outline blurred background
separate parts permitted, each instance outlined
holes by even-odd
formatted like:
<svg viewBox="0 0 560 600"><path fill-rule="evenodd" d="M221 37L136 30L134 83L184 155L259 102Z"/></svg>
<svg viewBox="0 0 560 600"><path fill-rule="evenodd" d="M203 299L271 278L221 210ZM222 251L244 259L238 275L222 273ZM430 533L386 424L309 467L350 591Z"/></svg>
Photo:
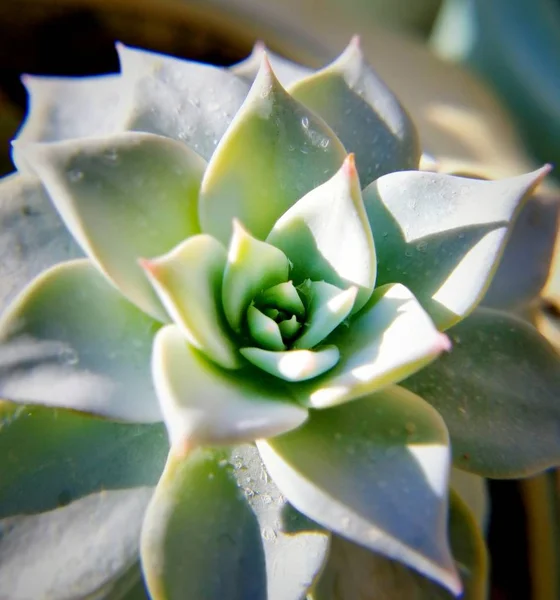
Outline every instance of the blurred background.
<svg viewBox="0 0 560 600"><path fill-rule="evenodd" d="M0 0L0 175L12 172L9 141L15 134L25 114L27 98L20 79L22 73L57 75L83 75L119 71L114 41L226 66L247 57L256 39L262 39L272 50L312 67L322 66L342 51L353 34L358 33L369 61L395 91L418 125L424 151L436 159L442 171L486 177L500 177L519 174L543 162L560 163L560 2L554 0L71 0ZM518 599L557 600L560 596L557 578L560 571L557 531L543 520L543 498L555 498L552 510L558 512L558 476L552 473L533 483L490 482L492 515L488 535L492 556L492 599ZM546 231L547 239L555 236L559 193L552 180L543 196L542 206L531 214L533 231ZM543 293L547 298L542 312L543 328L558 316L558 267L555 280L552 274ZM547 260L559 251L549 244Z"/></svg>

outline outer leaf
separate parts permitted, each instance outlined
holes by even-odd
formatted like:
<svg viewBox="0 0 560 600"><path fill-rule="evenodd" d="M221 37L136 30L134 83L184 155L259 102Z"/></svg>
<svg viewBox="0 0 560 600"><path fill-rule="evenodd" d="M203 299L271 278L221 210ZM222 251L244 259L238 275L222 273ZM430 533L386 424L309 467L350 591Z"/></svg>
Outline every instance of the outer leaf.
<svg viewBox="0 0 560 600"><path fill-rule="evenodd" d="M321 119L296 101L282 88L265 59L247 98L219 145L210 162L202 184L200 202L200 218L202 229L226 243L230 237L232 222L236 217L256 237L264 239L280 216L305 194L325 181L338 170L346 154L337 137Z"/></svg>
<svg viewBox="0 0 560 600"><path fill-rule="evenodd" d="M421 395L440 412L449 428L456 466L489 477L516 477L537 472L560 462L560 407L558 400L560 385L560 360L554 350L533 327L509 314L481 308L449 332L453 343L453 351L436 362L403 382L404 386Z"/></svg>
<svg viewBox="0 0 560 600"><path fill-rule="evenodd" d="M245 599L266 600L266 576L264 556L258 523L246 500L239 491L223 452L198 449L186 458L171 454L148 510L143 528L141 542L141 560L152 600L214 600Z"/></svg>
<svg viewBox="0 0 560 600"><path fill-rule="evenodd" d="M122 129L151 132L182 141L206 159L210 157L248 93L249 84L226 70L201 63L188 61L128 47L117 44L125 88L127 92L121 125Z"/></svg>
<svg viewBox="0 0 560 600"><path fill-rule="evenodd" d="M234 474L259 522L266 563L267 600L301 600L320 573L328 556L331 533L319 527L292 508L268 474L253 443L233 448L229 459L234 468Z"/></svg>
<svg viewBox="0 0 560 600"><path fill-rule="evenodd" d="M0 519L18 514L48 511L88 495L103 491L156 485L169 449L163 425L133 425L113 422L62 409L28 406L23 407L4 402L0 406L0 454L2 462L2 471L0 479Z"/></svg>
<svg viewBox="0 0 560 600"><path fill-rule="evenodd" d="M229 248L227 264L224 273L222 292L222 303L227 321L234 331L240 332L245 320L245 313L251 302L259 293L288 279L290 264L283 252L271 245L254 238L243 229L239 222L234 221L234 228Z"/></svg>
<svg viewBox="0 0 560 600"><path fill-rule="evenodd" d="M359 38L355 37L340 57L327 67L293 84L289 89L291 95L318 114L329 124L348 150L355 153L361 181L364 187L382 175L396 171L419 168L420 148L417 133L409 116L394 95L367 62L360 48Z"/></svg>
<svg viewBox="0 0 560 600"><path fill-rule="evenodd" d="M0 313L27 283L45 269L59 262L80 256L82 253L54 210L40 182L32 176L15 174L0 180L0 255L2 259L0 263Z"/></svg>
<svg viewBox="0 0 560 600"><path fill-rule="evenodd" d="M116 131L118 114L117 110L120 102L122 81L119 75L112 74L91 77L69 78L34 76L24 75L23 82L29 95L29 105L26 119L16 139L27 142L50 142L112 133ZM19 171L29 171L24 159L16 154L15 158Z"/></svg>
<svg viewBox="0 0 560 600"><path fill-rule="evenodd" d="M373 291L376 275L376 255L373 239L361 195L358 177L355 169L353 155L349 155L342 167L330 180L310 192L289 209L274 225L266 241L281 249L290 260L293 266L291 275L297 284L307 279L326 282L343 289L353 285L359 288L354 307L354 312L363 307Z"/></svg>
<svg viewBox="0 0 560 600"><path fill-rule="evenodd" d="M201 177L205 164L200 157L178 142L149 134L127 133L108 137L41 145L30 145L22 149L25 158L41 179L68 228L84 250L97 265L127 297L145 311L162 320L168 319L156 295L137 262L139 256L155 256L165 253L181 241L199 231L196 205Z"/></svg>
<svg viewBox="0 0 560 600"><path fill-rule="evenodd" d="M453 597L448 591L409 569L405 566L350 542L338 536L333 536L332 548L328 563L317 587L310 596L311 600L333 600L341 598L365 600L377 600L381 598L400 598L408 600L448 600ZM483 537L467 507L458 496L452 493L450 499L450 514L449 518L450 540L457 566L461 574L465 588L461 600L485 600L487 596L487 579L488 573L486 553Z"/></svg>
<svg viewBox="0 0 560 600"><path fill-rule="evenodd" d="M136 562L139 548L139 538L144 512L153 490L145 487L128 490L103 491L80 499L66 506L42 514L14 517L0 521L0 584L3 597L13 600L20 600L56 598L60 600L73 600L77 598L105 597L105 592L113 586L113 581L123 577Z"/></svg>
<svg viewBox="0 0 560 600"><path fill-rule="evenodd" d="M496 268L508 235L508 229L515 218L524 197L535 188L550 169L546 166L532 173L498 181L471 180L437 173L415 172L396 173L385 176L368 186L363 195L374 237L378 256L378 285L398 281L410 288L432 317L440 329L448 328L466 316L482 298Z"/></svg>
<svg viewBox="0 0 560 600"><path fill-rule="evenodd" d="M238 443L285 432L298 426L307 419L307 411L289 402L287 395L274 381L265 380L253 371L228 371L220 368L208 361L188 344L177 327L170 325L161 329L155 338L152 365L153 377L172 445L180 449L198 445Z"/></svg>
<svg viewBox="0 0 560 600"><path fill-rule="evenodd" d="M560 227L560 190L554 194L544 191L530 198L519 214L504 251L504 255L490 286L482 301L485 306L501 309L513 309L520 308L535 300L542 290L549 276L550 268L555 256L555 245Z"/></svg>
<svg viewBox="0 0 560 600"><path fill-rule="evenodd" d="M266 55L280 83L285 87L303 78L312 73L311 69L289 60L270 51L263 43L258 41L254 46L251 55L246 59L230 67L230 70L239 77L252 84L257 77L264 55Z"/></svg>
<svg viewBox="0 0 560 600"><path fill-rule="evenodd" d="M354 305L358 289L354 287L344 290L322 281L309 281L304 287L304 292L307 296L307 311L306 328L300 337L294 342L293 347L297 349L306 348L311 348L322 341L335 329L339 326L350 313Z"/></svg>
<svg viewBox="0 0 560 600"><path fill-rule="evenodd" d="M88 260L80 259L55 266L38 277L23 291L0 321L0 397L22 403L36 403L70 408L134 422L150 422L162 420L149 372L151 343L159 324L131 304L101 276Z"/></svg>
<svg viewBox="0 0 560 600"><path fill-rule="evenodd" d="M240 349L241 354L249 361L264 371L289 382L299 382L315 378L333 368L340 358L340 354L336 346L325 346L312 350L300 350L272 351L254 347L246 347Z"/></svg>
<svg viewBox="0 0 560 600"><path fill-rule="evenodd" d="M211 236L198 235L188 239L175 248L168 254L151 261L143 260L141 264L169 314L191 344L202 351L211 359L226 368L237 368L240 364L239 357L225 321L221 305L223 272L226 264L226 249Z"/></svg>
<svg viewBox="0 0 560 600"><path fill-rule="evenodd" d="M394 386L356 402L350 411L347 407L337 407L322 411L313 411L306 425L295 431L257 444L268 471L287 498L298 510L339 535L406 564L436 580L456 594L460 592L461 587L447 543L446 518L449 451L446 429L439 415L420 398Z"/></svg>
<svg viewBox="0 0 560 600"><path fill-rule="evenodd" d="M449 350L449 341L445 335L439 333L428 316L411 293L401 284L383 286L375 291L369 303L351 323L349 328L340 327L326 340L340 348L341 359L335 368L323 377L300 386L291 388L298 399L307 405L316 408L325 408L363 396L400 380L431 362L444 350Z"/></svg>

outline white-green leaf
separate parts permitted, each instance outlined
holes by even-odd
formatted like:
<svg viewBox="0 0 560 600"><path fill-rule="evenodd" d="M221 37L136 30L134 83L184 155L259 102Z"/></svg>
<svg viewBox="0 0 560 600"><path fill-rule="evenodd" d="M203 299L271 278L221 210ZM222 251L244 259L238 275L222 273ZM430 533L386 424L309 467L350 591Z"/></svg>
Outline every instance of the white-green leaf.
<svg viewBox="0 0 560 600"><path fill-rule="evenodd" d="M240 349L241 354L254 365L266 372L287 382L302 382L319 376L333 368L337 363L340 357L338 347L330 345L317 348L313 350L298 349L282 351L272 351L254 347L244 347Z"/></svg>
<svg viewBox="0 0 560 600"><path fill-rule="evenodd" d="M152 488L143 487L133 489L104 491L89 495L70 504L41 514L16 516L0 521L0 586L2 597L12 600L48 599L67 600L104 597L118 579L123 577L136 563L139 550L139 538L144 513L152 494Z"/></svg>
<svg viewBox="0 0 560 600"><path fill-rule="evenodd" d="M148 508L141 535L141 561L150 596L154 600L233 600L242 599L266 600L266 575L264 554L258 522L247 501L239 489L224 452L208 449L197 449L186 456L170 455L164 472Z"/></svg>
<svg viewBox="0 0 560 600"><path fill-rule="evenodd" d="M227 321L234 331L239 333L244 324L245 314L252 300L265 290L287 280L290 267L290 263L282 251L253 237L243 228L239 222L234 221L233 234L230 242L222 289L222 303Z"/></svg>
<svg viewBox="0 0 560 600"><path fill-rule="evenodd" d="M319 576L328 557L331 533L300 514L289 504L268 473L254 444L246 444L232 449L229 459L239 486L245 495L259 522L266 565L267 600L301 600Z"/></svg>
<svg viewBox="0 0 560 600"><path fill-rule="evenodd" d="M348 151L354 152L362 185L366 185L383 175L397 171L418 168L420 156L420 147L414 124L398 100L367 62L360 48L359 38L355 37L344 52L330 65L289 86L290 94L319 115L330 125Z"/></svg>
<svg viewBox="0 0 560 600"><path fill-rule="evenodd" d="M182 240L199 232L197 213L198 192L205 164L200 157L180 143L156 135L137 133L125 133L110 137L23 146L20 150L27 162L39 176L66 225L86 253L123 293L143 310L162 320L167 320L167 316L155 292L137 262L138 257L156 256L167 252Z"/></svg>
<svg viewBox="0 0 560 600"><path fill-rule="evenodd" d="M347 153L334 133L320 118L289 96L276 79L265 58L259 73L246 100L225 134L210 161L202 183L200 203L201 228L226 244L229 239L235 217L256 237L264 239L280 216L305 194L331 177L339 168Z"/></svg>
<svg viewBox="0 0 560 600"><path fill-rule="evenodd" d="M529 324L509 314L490 309L479 308L469 317L449 331L453 347L453 351L401 383L420 395L441 413L450 431L455 464L459 467L487 477L519 477L539 472L560 462L560 358L551 345Z"/></svg>
<svg viewBox="0 0 560 600"><path fill-rule="evenodd" d="M159 324L129 302L111 286L86 258L57 265L36 278L14 301L0 321L0 397L20 403L35 403L69 408L133 422L150 422L162 420L150 375L150 356L152 340Z"/></svg>
<svg viewBox="0 0 560 600"><path fill-rule="evenodd" d="M287 281L267 289L262 292L255 300L256 303L260 308L269 306L284 311L289 314L292 314L301 319L305 316L306 309L297 290L292 281Z"/></svg>
<svg viewBox="0 0 560 600"><path fill-rule="evenodd" d="M338 172L327 182L311 191L290 208L274 225L266 241L281 249L290 260L293 266L291 275L297 285L307 279L325 281L343 289L352 286L358 286L358 293L354 307L355 312L365 305L373 290L376 276L376 254L372 235L361 195L359 182L352 155L349 155Z"/></svg>
<svg viewBox="0 0 560 600"><path fill-rule="evenodd" d="M292 388L295 394L304 404L316 408L325 408L363 396L400 380L431 362L444 350L449 350L449 342L445 335L441 334L410 291L400 284L378 287L367 306L350 322L349 327L340 327L326 340L340 348L341 359L334 369L318 380Z"/></svg>
<svg viewBox="0 0 560 600"><path fill-rule="evenodd" d="M281 351L286 349L282 338L282 334L278 324L271 318L266 315L254 306L250 306L247 312L247 325L249 334L252 340L261 347L273 351Z"/></svg>
<svg viewBox="0 0 560 600"><path fill-rule="evenodd" d="M41 272L57 263L83 255L81 250L64 226L60 218L54 209L40 182L32 176L16 174L0 180L0 264L0 313L15 296L30 281Z"/></svg>
<svg viewBox="0 0 560 600"><path fill-rule="evenodd" d="M28 94L28 111L26 119L16 138L22 142L48 142L92 136L107 135L116 131L119 105L121 97L122 81L118 74L73 78L34 76L27 75L22 78ZM19 171L29 171L25 161L16 151L14 158Z"/></svg>
<svg viewBox="0 0 560 600"><path fill-rule="evenodd" d="M446 426L435 410L417 396L397 387L392 387L358 401L351 407L341 406L322 411L311 411L308 422L295 431L257 444L266 468L286 498L302 513L343 537L405 564L434 579L458 595L461 590L461 584L454 565L447 539L447 500L450 453Z"/></svg>
<svg viewBox="0 0 560 600"><path fill-rule="evenodd" d="M255 371L241 370L232 371L219 368L190 346L176 325L169 325L159 330L154 342L152 365L153 378L172 445L180 449L205 444L227 444L240 443L285 432L297 427L307 419L307 411L291 402L285 390L273 380L264 380Z"/></svg>
<svg viewBox="0 0 560 600"><path fill-rule="evenodd" d="M123 87L126 92L120 126L124 130L144 131L162 135L181 141L208 160L249 92L249 84L225 69L128 47L118 43L117 48L121 64Z"/></svg>
<svg viewBox="0 0 560 600"><path fill-rule="evenodd" d="M515 219L525 196L534 189L551 168L546 166L536 171L516 177L497 181L484 181L427 172L403 172L386 175L368 186L363 195L376 245L378 264L378 285L397 281L407 286L418 298L440 329L446 329L466 316L482 298L497 267L512 223Z"/></svg>
<svg viewBox="0 0 560 600"><path fill-rule="evenodd" d="M190 343L224 368L237 368L241 362L224 317L221 305L222 299L222 283L227 251L216 239L204 234L194 236L181 243L168 254L153 260L142 260L141 264L157 292L166 310Z"/></svg>
<svg viewBox="0 0 560 600"><path fill-rule="evenodd" d="M293 348L298 349L312 348L322 341L347 318L353 308L358 290L356 286L343 290L323 281L307 281L303 287L303 292L307 298L307 312L304 331L293 344Z"/></svg>
<svg viewBox="0 0 560 600"><path fill-rule="evenodd" d="M230 69L234 74L251 84L253 83L258 74L265 53L280 83L285 87L303 78L312 73L312 69L291 61L270 51L262 42L257 42L254 46L251 55L247 58L231 66Z"/></svg>

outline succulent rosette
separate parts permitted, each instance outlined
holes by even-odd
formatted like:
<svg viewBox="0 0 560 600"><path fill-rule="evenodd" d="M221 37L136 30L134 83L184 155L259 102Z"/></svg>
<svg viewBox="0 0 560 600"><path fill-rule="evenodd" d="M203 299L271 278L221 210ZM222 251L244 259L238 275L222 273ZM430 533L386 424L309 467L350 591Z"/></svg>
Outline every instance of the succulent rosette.
<svg viewBox="0 0 560 600"><path fill-rule="evenodd" d="M151 598L328 598L328 555L343 544L373 560L396 559L457 595L463 589L457 563L470 598L483 597L485 566L480 530L462 499L448 488L450 464L488 477L530 473L558 462L557 356L531 326L506 313L477 307L489 284L523 201L547 173L548 168L502 181L480 181L418 170L421 146L406 111L367 64L355 39L337 61L314 73L257 48L248 60L227 70L119 46L122 74L84 79L28 78L31 112L13 148L19 173L1 183L3 228L0 247L11 251L4 272L6 309L0 323L0 397L4 398L0 437L4 474L0 484L0 582L11 598L119 598L148 593ZM515 436L525 427L542 432L539 441L520 450ZM417 576L414 583L428 599L447 592ZM71 236L47 206L47 195ZM24 278L35 279L20 292Z"/></svg>

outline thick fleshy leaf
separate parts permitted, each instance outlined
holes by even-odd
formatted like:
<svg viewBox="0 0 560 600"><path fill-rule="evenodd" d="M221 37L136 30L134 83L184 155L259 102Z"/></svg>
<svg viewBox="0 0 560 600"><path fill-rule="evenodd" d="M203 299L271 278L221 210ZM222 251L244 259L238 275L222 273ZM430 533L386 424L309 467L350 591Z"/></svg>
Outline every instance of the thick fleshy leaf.
<svg viewBox="0 0 560 600"><path fill-rule="evenodd" d="M373 290L376 276L376 254L372 235L361 195L359 182L352 155L349 155L338 172L328 181L310 192L295 204L276 222L267 238L267 242L283 250L293 265L291 275L297 285L308 279L330 283L340 288L358 286L358 293L354 307L355 312L365 305Z"/></svg>
<svg viewBox="0 0 560 600"><path fill-rule="evenodd" d="M205 164L200 157L180 143L156 135L137 133L123 133L111 137L24 146L19 149L28 163L40 178L68 228L87 254L121 291L127 297L145 311L162 320L167 320L167 316L156 294L137 262L138 257L159 255L168 251L184 239L199 232L197 213L198 190Z"/></svg>
<svg viewBox="0 0 560 600"><path fill-rule="evenodd" d="M2 259L0 263L0 313L22 288L32 279L44 270L59 262L78 257L83 254L66 229L50 202L40 182L32 176L16 174L0 180L0 255Z"/></svg>
<svg viewBox="0 0 560 600"><path fill-rule="evenodd" d="M165 427L161 424L135 425L114 422L63 409L54 409L38 406L19 406L4 401L0 405L0 453L2 464L2 475L0 479L0 519L20 514L48 511L88 495L107 490L155 486L163 468L168 449Z"/></svg>
<svg viewBox="0 0 560 600"><path fill-rule="evenodd" d="M420 600L448 600L455 597L442 587L409 569L405 566L338 536L333 536L332 547L327 566L317 586L310 596L310 600L337 600L341 598L365 600L393 599ZM464 586L461 600L487 600L487 579L488 573L486 551L482 535L467 507L453 492L450 496L450 512L449 519L450 541L455 561Z"/></svg>
<svg viewBox="0 0 560 600"><path fill-rule="evenodd" d="M251 302L259 293L288 279L290 264L286 256L278 249L251 236L241 225L237 220L233 222L233 233L229 247L227 263L224 273L222 292L222 302L226 318L233 330L239 333L244 323L245 313Z"/></svg>
<svg viewBox="0 0 560 600"><path fill-rule="evenodd" d="M267 600L301 600L319 575L328 557L331 536L329 532L315 524L291 507L267 472L258 452L252 443L233 448L229 460L233 467L233 472L259 522L266 563Z"/></svg>
<svg viewBox="0 0 560 600"><path fill-rule="evenodd" d="M200 202L200 220L203 231L210 233L225 243L229 240L233 219L238 218L255 237L264 239L280 216L305 194L331 177L339 168L346 154L342 145L330 128L317 116L288 95L276 79L268 62L264 59L259 73L244 104L237 114L211 159L202 184Z"/></svg>
<svg viewBox="0 0 560 600"><path fill-rule="evenodd" d="M247 312L247 323L248 329L251 339L261 347L273 351L281 351L286 349L282 338L282 334L278 325L273 319L267 316L254 306L250 306Z"/></svg>
<svg viewBox="0 0 560 600"><path fill-rule="evenodd" d="M298 349L311 348L322 341L337 327L342 323L350 313L354 304L358 291L358 287L352 287L346 290L342 290L331 284L321 281L307 281L303 287L303 292L307 297L307 313L304 331L293 344L293 348Z"/></svg>
<svg viewBox="0 0 560 600"><path fill-rule="evenodd" d="M121 591L124 580L137 561L140 534L144 513L152 494L152 488L142 487L136 489L103 491L82 498L62 507L41 514L16 516L0 521L0 587L3 597L18 600L56 598L60 600L106 597L109 591Z"/></svg>
<svg viewBox="0 0 560 600"><path fill-rule="evenodd" d="M152 364L153 377L172 445L178 448L187 448L201 444L217 444L240 443L285 432L297 427L307 419L307 411L290 402L284 389L272 380L265 380L253 371L242 370L232 371L221 369L206 359L188 344L179 329L172 324L161 329L155 337Z"/></svg>
<svg viewBox="0 0 560 600"><path fill-rule="evenodd" d="M150 422L162 420L150 374L150 356L152 340L159 324L126 300L119 292L112 287L86 258L56 265L38 277L26 288L0 320L0 397L21 403L34 403L70 408L133 422Z"/></svg>
<svg viewBox="0 0 560 600"><path fill-rule="evenodd" d="M330 345L317 348L313 350L303 350L271 351L255 347L245 347L240 349L241 354L254 365L268 373L289 382L302 382L319 376L333 368L337 363L340 357L338 347Z"/></svg>
<svg viewBox="0 0 560 600"><path fill-rule="evenodd" d="M432 317L440 329L446 329L466 316L482 298L495 271L506 241L511 223L515 218L525 196L534 189L551 168L545 166L537 171L516 177L497 181L472 180L443 174L420 172L405 172L386 175L370 185L363 193L364 200L375 240L378 260L378 285L398 281L409 287Z"/></svg>
<svg viewBox="0 0 560 600"><path fill-rule="evenodd" d="M24 75L23 82L29 95L29 105L26 119L16 139L27 142L48 142L110 134L117 130L118 109L121 95L122 81L120 75L113 74L90 77L68 78ZM20 171L29 171L24 159L16 154L15 161Z"/></svg>
<svg viewBox="0 0 560 600"><path fill-rule="evenodd" d="M447 483L450 455L447 433L443 421L434 409L417 396L397 387L392 387L356 402L350 410L343 406L321 411L312 411L307 423L295 431L257 444L266 468L282 492L296 509L336 533L354 542L406 564L437 581L456 594L462 589L447 542Z"/></svg>
<svg viewBox="0 0 560 600"><path fill-rule="evenodd" d="M265 53L280 83L285 87L311 74L312 70L304 66L300 65L272 52L261 42L257 42L253 48L251 55L242 61L230 67L230 69L234 74L252 84L257 76Z"/></svg>
<svg viewBox="0 0 560 600"><path fill-rule="evenodd" d="M170 455L164 472L147 511L141 538L141 560L150 595L155 600L235 600L239 598L266 600L266 575L264 554L258 522L247 501L237 486L225 452L208 449L196 449L187 456Z"/></svg>
<svg viewBox="0 0 560 600"><path fill-rule="evenodd" d="M450 475L450 486L460 497L463 502L467 505L472 515L482 531L486 531L490 514L490 501L488 488L486 479L477 475L452 467Z"/></svg>
<svg viewBox="0 0 560 600"><path fill-rule="evenodd" d="M556 253L555 246L560 228L560 191L544 190L529 199L521 211L514 225L509 239L505 248L503 257L493 278L491 284L482 301L483 305L493 308L504 309L517 309L525 306L536 299L542 290L549 276L551 264Z"/></svg>
<svg viewBox="0 0 560 600"><path fill-rule="evenodd" d="M265 290L255 298L256 305L260 308L267 307L274 307L302 319L305 315L305 307L297 290L292 281L288 281L279 284Z"/></svg>
<svg viewBox="0 0 560 600"><path fill-rule="evenodd" d="M544 338L529 324L509 314L489 309L479 308L467 319L450 330L449 334L453 344L453 351L403 382L404 386L419 394L434 406L443 417L450 431L455 464L459 467L489 477L515 477L535 473L560 462L560 406L558 399L560 388L560 358Z"/></svg>
<svg viewBox="0 0 560 600"><path fill-rule="evenodd" d="M221 307L223 274L227 258L226 248L209 235L198 235L188 239L164 256L151 260L141 260L141 264L157 292L166 310L191 344L203 352L211 359L226 368L237 368L240 364L239 356L230 335Z"/></svg>
<svg viewBox="0 0 560 600"><path fill-rule="evenodd" d="M282 320L284 321L279 322L278 326L280 330L281 334L284 339L289 341L293 339L298 333L302 327L302 325L297 319L294 314L290 319Z"/></svg>
<svg viewBox="0 0 560 600"><path fill-rule="evenodd" d="M178 140L186 144L208 161L249 91L248 83L227 70L201 63L184 60L117 44L121 65L123 86L126 91L121 124L121 129L151 132Z"/></svg>
<svg viewBox="0 0 560 600"><path fill-rule="evenodd" d="M421 153L417 133L409 116L394 95L367 62L360 48L359 38L355 37L340 57L327 67L293 84L289 89L290 94L319 115L329 124L348 150L355 153L361 181L364 187L381 176L392 172L418 168Z"/></svg>
<svg viewBox="0 0 560 600"><path fill-rule="evenodd" d="M298 399L305 404L315 408L325 408L363 396L402 379L435 359L441 352L450 348L448 338L436 329L429 317L408 289L398 283L376 289L369 303L347 328L340 327L326 340L340 348L341 359L335 368L320 379L291 388Z"/></svg>

